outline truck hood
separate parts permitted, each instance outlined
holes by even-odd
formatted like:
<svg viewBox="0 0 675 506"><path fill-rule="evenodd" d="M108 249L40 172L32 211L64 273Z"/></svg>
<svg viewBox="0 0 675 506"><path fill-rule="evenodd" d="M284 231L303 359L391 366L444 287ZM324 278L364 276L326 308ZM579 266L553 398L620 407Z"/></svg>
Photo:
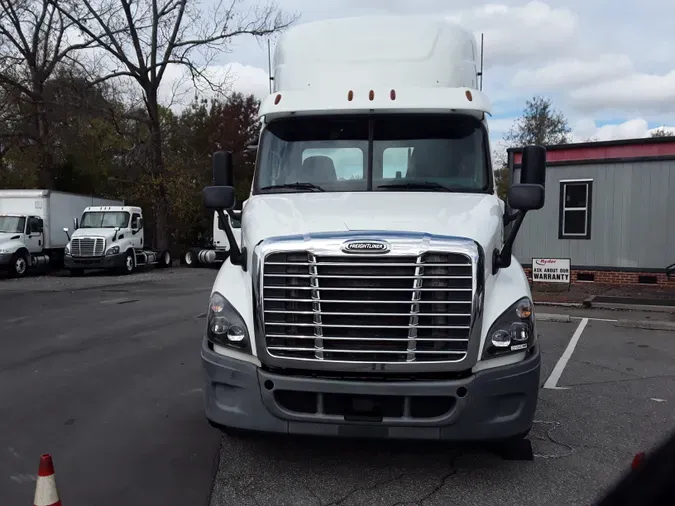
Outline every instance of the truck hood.
<svg viewBox="0 0 675 506"><path fill-rule="evenodd" d="M244 240L250 251L253 246L265 238L291 235L302 235L320 232L372 231L387 231L418 232L474 239L488 252L501 240L503 228L503 202L491 194L465 194L441 192L384 192L314 193L293 193L253 196L247 200L243 217Z"/></svg>
<svg viewBox="0 0 675 506"><path fill-rule="evenodd" d="M115 234L115 229L109 228L80 228L71 233L71 239L75 238L90 237L104 237L108 243Z"/></svg>
<svg viewBox="0 0 675 506"><path fill-rule="evenodd" d="M22 234L14 232L0 232L0 244L20 239Z"/></svg>

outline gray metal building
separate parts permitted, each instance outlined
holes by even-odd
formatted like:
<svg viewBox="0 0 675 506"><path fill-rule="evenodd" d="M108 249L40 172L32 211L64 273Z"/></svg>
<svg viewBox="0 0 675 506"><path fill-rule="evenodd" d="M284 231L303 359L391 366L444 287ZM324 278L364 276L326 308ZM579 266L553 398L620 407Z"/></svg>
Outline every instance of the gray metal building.
<svg viewBox="0 0 675 506"><path fill-rule="evenodd" d="M547 147L546 200L544 208L526 216L515 244L514 255L526 267L531 267L532 258L570 258L572 270L571 282L588 281L615 283L675 283L675 275L670 282L665 269L675 263L675 137L666 137L603 142L570 144ZM519 181L522 149L508 149L508 156L511 181Z"/></svg>

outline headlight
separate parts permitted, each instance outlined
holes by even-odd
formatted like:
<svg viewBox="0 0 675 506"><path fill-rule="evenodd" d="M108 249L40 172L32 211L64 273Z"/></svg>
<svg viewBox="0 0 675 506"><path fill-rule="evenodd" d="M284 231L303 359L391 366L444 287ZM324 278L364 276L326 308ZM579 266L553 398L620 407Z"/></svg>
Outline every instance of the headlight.
<svg viewBox="0 0 675 506"><path fill-rule="evenodd" d="M534 310L532 301L526 297L519 300L508 308L492 325L487 335L482 358L487 359L527 350L531 348L536 342L536 336L534 328Z"/></svg>
<svg viewBox="0 0 675 506"><path fill-rule="evenodd" d="M0 253L9 253L11 252L10 249L6 248L0 248Z"/></svg>
<svg viewBox="0 0 675 506"><path fill-rule="evenodd" d="M215 292L211 295L207 317L207 337L212 343L246 352L251 352L250 341L248 331L242 317L237 311L220 293Z"/></svg>
<svg viewBox="0 0 675 506"><path fill-rule="evenodd" d="M64 249L65 256L66 255L70 255L70 244L67 244Z"/></svg>
<svg viewBox="0 0 675 506"><path fill-rule="evenodd" d="M120 250L120 246L117 245L112 247L107 250L106 255L112 255L119 254Z"/></svg>

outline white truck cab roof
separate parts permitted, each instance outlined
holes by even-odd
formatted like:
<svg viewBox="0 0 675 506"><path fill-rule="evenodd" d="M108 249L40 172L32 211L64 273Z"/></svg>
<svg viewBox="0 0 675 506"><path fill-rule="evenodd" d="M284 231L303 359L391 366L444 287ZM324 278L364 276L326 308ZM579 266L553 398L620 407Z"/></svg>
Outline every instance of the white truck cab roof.
<svg viewBox="0 0 675 506"><path fill-rule="evenodd" d="M142 214L142 210L140 207L126 206L92 206L85 208L83 212L107 212L105 211L114 212L124 212L137 213Z"/></svg>
<svg viewBox="0 0 675 506"><path fill-rule="evenodd" d="M297 25L281 35L274 54L274 92L262 102L259 114L267 120L286 115L316 114L325 111L334 114L376 111L435 112L455 111L470 114L482 119L485 113L491 114L491 105L487 96L478 89L480 49L473 34L460 26L437 17L422 15L414 16L374 15L355 18L332 19Z"/></svg>

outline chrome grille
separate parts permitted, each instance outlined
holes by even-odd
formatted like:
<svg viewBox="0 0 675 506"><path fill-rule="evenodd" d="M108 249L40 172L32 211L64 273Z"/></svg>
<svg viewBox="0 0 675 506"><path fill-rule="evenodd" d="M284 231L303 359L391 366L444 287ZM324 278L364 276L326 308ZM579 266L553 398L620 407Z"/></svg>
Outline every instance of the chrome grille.
<svg viewBox="0 0 675 506"><path fill-rule="evenodd" d="M71 255L81 257L92 257L103 256L105 249L105 239L98 237L96 238L73 238L71 242Z"/></svg>
<svg viewBox="0 0 675 506"><path fill-rule="evenodd" d="M369 254L332 256L301 251L271 253L265 257L263 271L263 324L267 351L272 357L318 361L395 363L418 362L460 362L467 357L471 326L473 291L473 267L471 258L463 253L428 251L416 256L386 256Z"/></svg>

